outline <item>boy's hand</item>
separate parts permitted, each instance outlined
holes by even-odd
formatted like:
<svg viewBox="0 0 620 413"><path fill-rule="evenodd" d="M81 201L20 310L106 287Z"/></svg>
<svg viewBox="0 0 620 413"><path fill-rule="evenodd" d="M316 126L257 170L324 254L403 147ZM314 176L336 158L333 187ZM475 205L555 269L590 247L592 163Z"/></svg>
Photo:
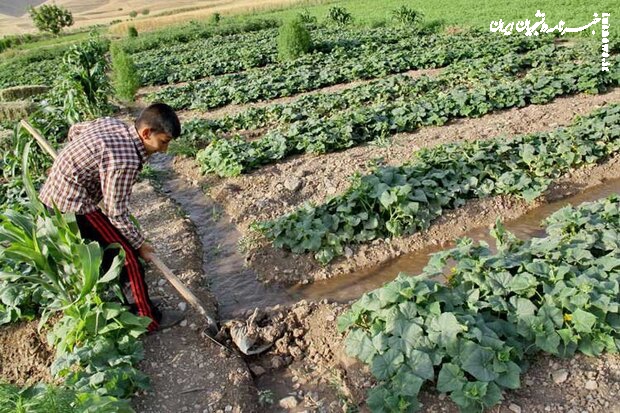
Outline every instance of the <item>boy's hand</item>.
<svg viewBox="0 0 620 413"><path fill-rule="evenodd" d="M145 261L150 262L155 254L155 251L153 247L150 243L146 242L145 242L139 247L138 252L139 256L145 260Z"/></svg>

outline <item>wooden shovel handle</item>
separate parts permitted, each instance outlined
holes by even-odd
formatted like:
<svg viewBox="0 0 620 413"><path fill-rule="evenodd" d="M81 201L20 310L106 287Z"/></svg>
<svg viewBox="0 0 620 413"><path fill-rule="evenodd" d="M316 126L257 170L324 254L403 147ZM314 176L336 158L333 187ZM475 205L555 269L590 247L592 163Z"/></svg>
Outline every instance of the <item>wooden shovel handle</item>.
<svg viewBox="0 0 620 413"><path fill-rule="evenodd" d="M206 319L209 326L217 328L217 324L208 314L204 307L199 300L183 283L156 255L152 255L151 261L160 271L175 289Z"/></svg>

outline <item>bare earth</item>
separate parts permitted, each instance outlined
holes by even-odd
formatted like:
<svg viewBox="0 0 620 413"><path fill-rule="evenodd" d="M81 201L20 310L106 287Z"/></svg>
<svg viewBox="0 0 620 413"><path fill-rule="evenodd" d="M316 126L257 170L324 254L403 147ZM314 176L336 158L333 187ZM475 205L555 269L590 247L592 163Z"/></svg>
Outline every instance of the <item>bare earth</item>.
<svg viewBox="0 0 620 413"><path fill-rule="evenodd" d="M164 25L186 22L197 19L205 19L216 12L223 14L246 12L254 10L274 8L298 2L300 0L178 0L174 2L159 0L148 1L142 0L110 0L106 1L86 0L48 0L43 2L39 1L35 3L55 4L65 7L73 13L76 28L102 24L106 25L115 20L124 20L109 29L113 34L126 34L128 25L135 26L139 32L160 28ZM17 17L13 15L3 14L0 7L0 35L20 34L35 31L29 16L25 11L28 2L22 1L24 14ZM138 17L131 19L129 15L133 11L137 11ZM146 9L149 12L145 15L141 12ZM169 14L164 16L157 16L161 13Z"/></svg>
<svg viewBox="0 0 620 413"><path fill-rule="evenodd" d="M249 239L257 237L248 228L255 221L272 219L292 211L306 202L321 203L329 197L344 192L349 185L349 178L354 172L367 173L374 159L386 164L399 164L405 162L415 150L449 142L467 141L551 130L570 123L576 114L586 114L607 103L620 102L620 88L603 95L583 95L561 98L547 105L535 105L493 113L477 119L460 119L445 126L423 128L415 133L396 135L389 146L383 147L371 144L320 156L298 156L262 168L250 174L232 178L202 177L194 161L178 158L173 164L175 171L202 186L208 186L212 198L222 206L230 218ZM247 255L250 265L262 280L295 283L327 278L378 264L389 258L414 251L432 243L439 243L459 236L472 225L481 226L494 222L496 215L507 219L516 217L535 207L537 203L529 204L514 197L497 197L489 199L472 201L467 206L443 215L427 232L393 240L387 244L380 241L354 248L352 257L336 260L326 267L320 267L310 254L294 256L286 251L273 248L257 239L258 246ZM578 172L582 180L575 188L595 186L604 177L611 179L620 175L617 158L594 171ZM300 188L294 192L285 188L284 183L291 179L300 181ZM569 175L562 180L567 184L578 184L574 176ZM459 226L454 226L452 222L459 222Z"/></svg>

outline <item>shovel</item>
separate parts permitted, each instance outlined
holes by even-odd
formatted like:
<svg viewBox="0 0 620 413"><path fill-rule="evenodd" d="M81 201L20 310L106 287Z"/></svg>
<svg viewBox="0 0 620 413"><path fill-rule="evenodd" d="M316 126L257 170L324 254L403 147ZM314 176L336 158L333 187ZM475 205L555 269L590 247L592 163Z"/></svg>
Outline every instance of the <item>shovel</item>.
<svg viewBox="0 0 620 413"><path fill-rule="evenodd" d="M200 301L182 282L157 256L153 255L151 261L184 299L196 310L204 317L207 323L207 329L203 335L218 345L223 345L213 338L218 333L219 329L215 320L209 316L206 310ZM20 124L31 134L42 148L51 155L53 159L56 159L57 153L54 149L43 137L36 129L25 120L21 120Z"/></svg>

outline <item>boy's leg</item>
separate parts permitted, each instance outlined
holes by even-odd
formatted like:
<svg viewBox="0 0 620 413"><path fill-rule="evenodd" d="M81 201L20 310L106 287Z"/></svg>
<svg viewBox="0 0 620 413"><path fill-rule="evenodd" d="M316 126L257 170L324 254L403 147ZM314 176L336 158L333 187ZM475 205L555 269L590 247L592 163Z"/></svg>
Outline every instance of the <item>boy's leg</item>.
<svg viewBox="0 0 620 413"><path fill-rule="evenodd" d="M120 277L121 285L129 283L130 289L123 288L125 294L131 293L134 302L129 304L139 315L148 317L152 319L151 323L148 327L148 331L154 331L159 327L158 323L161 317L160 312L153 305L149 297L147 287L144 278L144 271L139 261L137 252L110 222L108 219L100 210L84 215L76 215L77 221L83 238L90 239L99 243L104 248L113 243L119 243L125 251L125 262ZM104 257L104 268L109 267L111 260L114 256L114 252L110 251Z"/></svg>

